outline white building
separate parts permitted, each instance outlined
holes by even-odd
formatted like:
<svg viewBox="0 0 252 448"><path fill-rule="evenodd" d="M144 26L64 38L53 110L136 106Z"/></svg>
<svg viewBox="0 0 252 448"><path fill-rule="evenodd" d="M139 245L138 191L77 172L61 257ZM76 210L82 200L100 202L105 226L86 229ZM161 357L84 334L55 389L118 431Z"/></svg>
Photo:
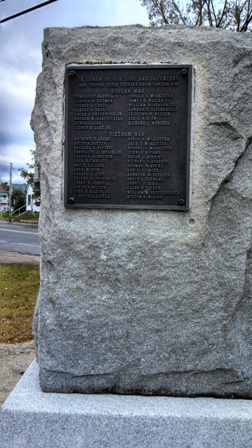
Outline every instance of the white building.
<svg viewBox="0 0 252 448"><path fill-rule="evenodd" d="M26 194L26 211L36 212L40 212L40 206L36 205L36 199L33 198L34 191L33 187L34 188L33 184L29 184L27 185Z"/></svg>
<svg viewBox="0 0 252 448"><path fill-rule="evenodd" d="M5 190L1 191L0 192L0 213L5 212L9 211L8 210L9 198L8 191L3 191Z"/></svg>

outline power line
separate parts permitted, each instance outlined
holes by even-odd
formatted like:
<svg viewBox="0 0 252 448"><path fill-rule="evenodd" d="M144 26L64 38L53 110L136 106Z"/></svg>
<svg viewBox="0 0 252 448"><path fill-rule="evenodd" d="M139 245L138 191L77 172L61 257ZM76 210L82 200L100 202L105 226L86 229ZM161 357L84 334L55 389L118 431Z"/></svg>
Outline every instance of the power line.
<svg viewBox="0 0 252 448"><path fill-rule="evenodd" d="M9 180L9 177L10 163L4 162L0 162L0 182L5 182ZM18 166L14 166L12 162L12 175L13 181L15 181L18 183L25 183L25 181L22 177L20 173L20 169Z"/></svg>
<svg viewBox="0 0 252 448"><path fill-rule="evenodd" d="M8 17L1 20L0 23L4 23L5 22L13 19L22 15L30 12L37 9L47 5L56 1L59 1L57 0L49 0L33 7L27 9L23 11L21 11L13 15ZM0 0L2 2L5 0Z"/></svg>

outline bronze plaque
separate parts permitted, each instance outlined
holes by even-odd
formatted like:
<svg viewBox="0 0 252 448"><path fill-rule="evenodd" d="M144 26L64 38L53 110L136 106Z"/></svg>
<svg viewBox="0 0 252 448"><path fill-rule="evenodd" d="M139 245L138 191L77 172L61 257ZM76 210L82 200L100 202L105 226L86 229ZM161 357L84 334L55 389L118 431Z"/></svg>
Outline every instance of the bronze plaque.
<svg viewBox="0 0 252 448"><path fill-rule="evenodd" d="M112 208L189 210L191 99L192 67L188 65L179 66L161 65L70 65L66 70L65 149L65 206L69 208Z"/></svg>

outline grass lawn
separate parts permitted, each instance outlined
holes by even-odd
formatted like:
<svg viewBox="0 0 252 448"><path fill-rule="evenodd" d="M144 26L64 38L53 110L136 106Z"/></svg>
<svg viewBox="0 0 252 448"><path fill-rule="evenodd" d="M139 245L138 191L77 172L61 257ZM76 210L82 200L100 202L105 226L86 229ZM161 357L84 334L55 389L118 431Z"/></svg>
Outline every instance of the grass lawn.
<svg viewBox="0 0 252 448"><path fill-rule="evenodd" d="M32 220L33 221L38 221L39 219L39 213L35 213L34 215L20 215L17 213L15 214L13 214L11 218L13 222L21 220L29 221L28 222ZM0 216L3 220L4 219L8 220L9 218L9 214L7 213L2 213Z"/></svg>
<svg viewBox="0 0 252 448"><path fill-rule="evenodd" d="M31 328L34 309L39 287L39 267L18 266L0 263L0 343L18 343L27 341L33 339Z"/></svg>

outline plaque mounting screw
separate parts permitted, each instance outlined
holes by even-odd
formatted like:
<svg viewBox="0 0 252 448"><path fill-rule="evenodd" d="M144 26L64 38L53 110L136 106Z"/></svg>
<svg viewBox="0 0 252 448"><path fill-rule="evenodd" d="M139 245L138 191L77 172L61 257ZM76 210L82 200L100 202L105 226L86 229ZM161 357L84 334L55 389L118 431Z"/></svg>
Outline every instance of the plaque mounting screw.
<svg viewBox="0 0 252 448"><path fill-rule="evenodd" d="M187 75L187 69L182 69L181 73L182 73L183 76Z"/></svg>
<svg viewBox="0 0 252 448"><path fill-rule="evenodd" d="M69 72L69 76L72 77L74 77L76 73L74 70L70 70Z"/></svg>
<svg viewBox="0 0 252 448"><path fill-rule="evenodd" d="M68 200L69 204L74 204L75 202L75 198L74 197L70 197Z"/></svg>
<svg viewBox="0 0 252 448"><path fill-rule="evenodd" d="M178 203L179 201L179 205L184 205L185 201L184 199L179 199Z"/></svg>

